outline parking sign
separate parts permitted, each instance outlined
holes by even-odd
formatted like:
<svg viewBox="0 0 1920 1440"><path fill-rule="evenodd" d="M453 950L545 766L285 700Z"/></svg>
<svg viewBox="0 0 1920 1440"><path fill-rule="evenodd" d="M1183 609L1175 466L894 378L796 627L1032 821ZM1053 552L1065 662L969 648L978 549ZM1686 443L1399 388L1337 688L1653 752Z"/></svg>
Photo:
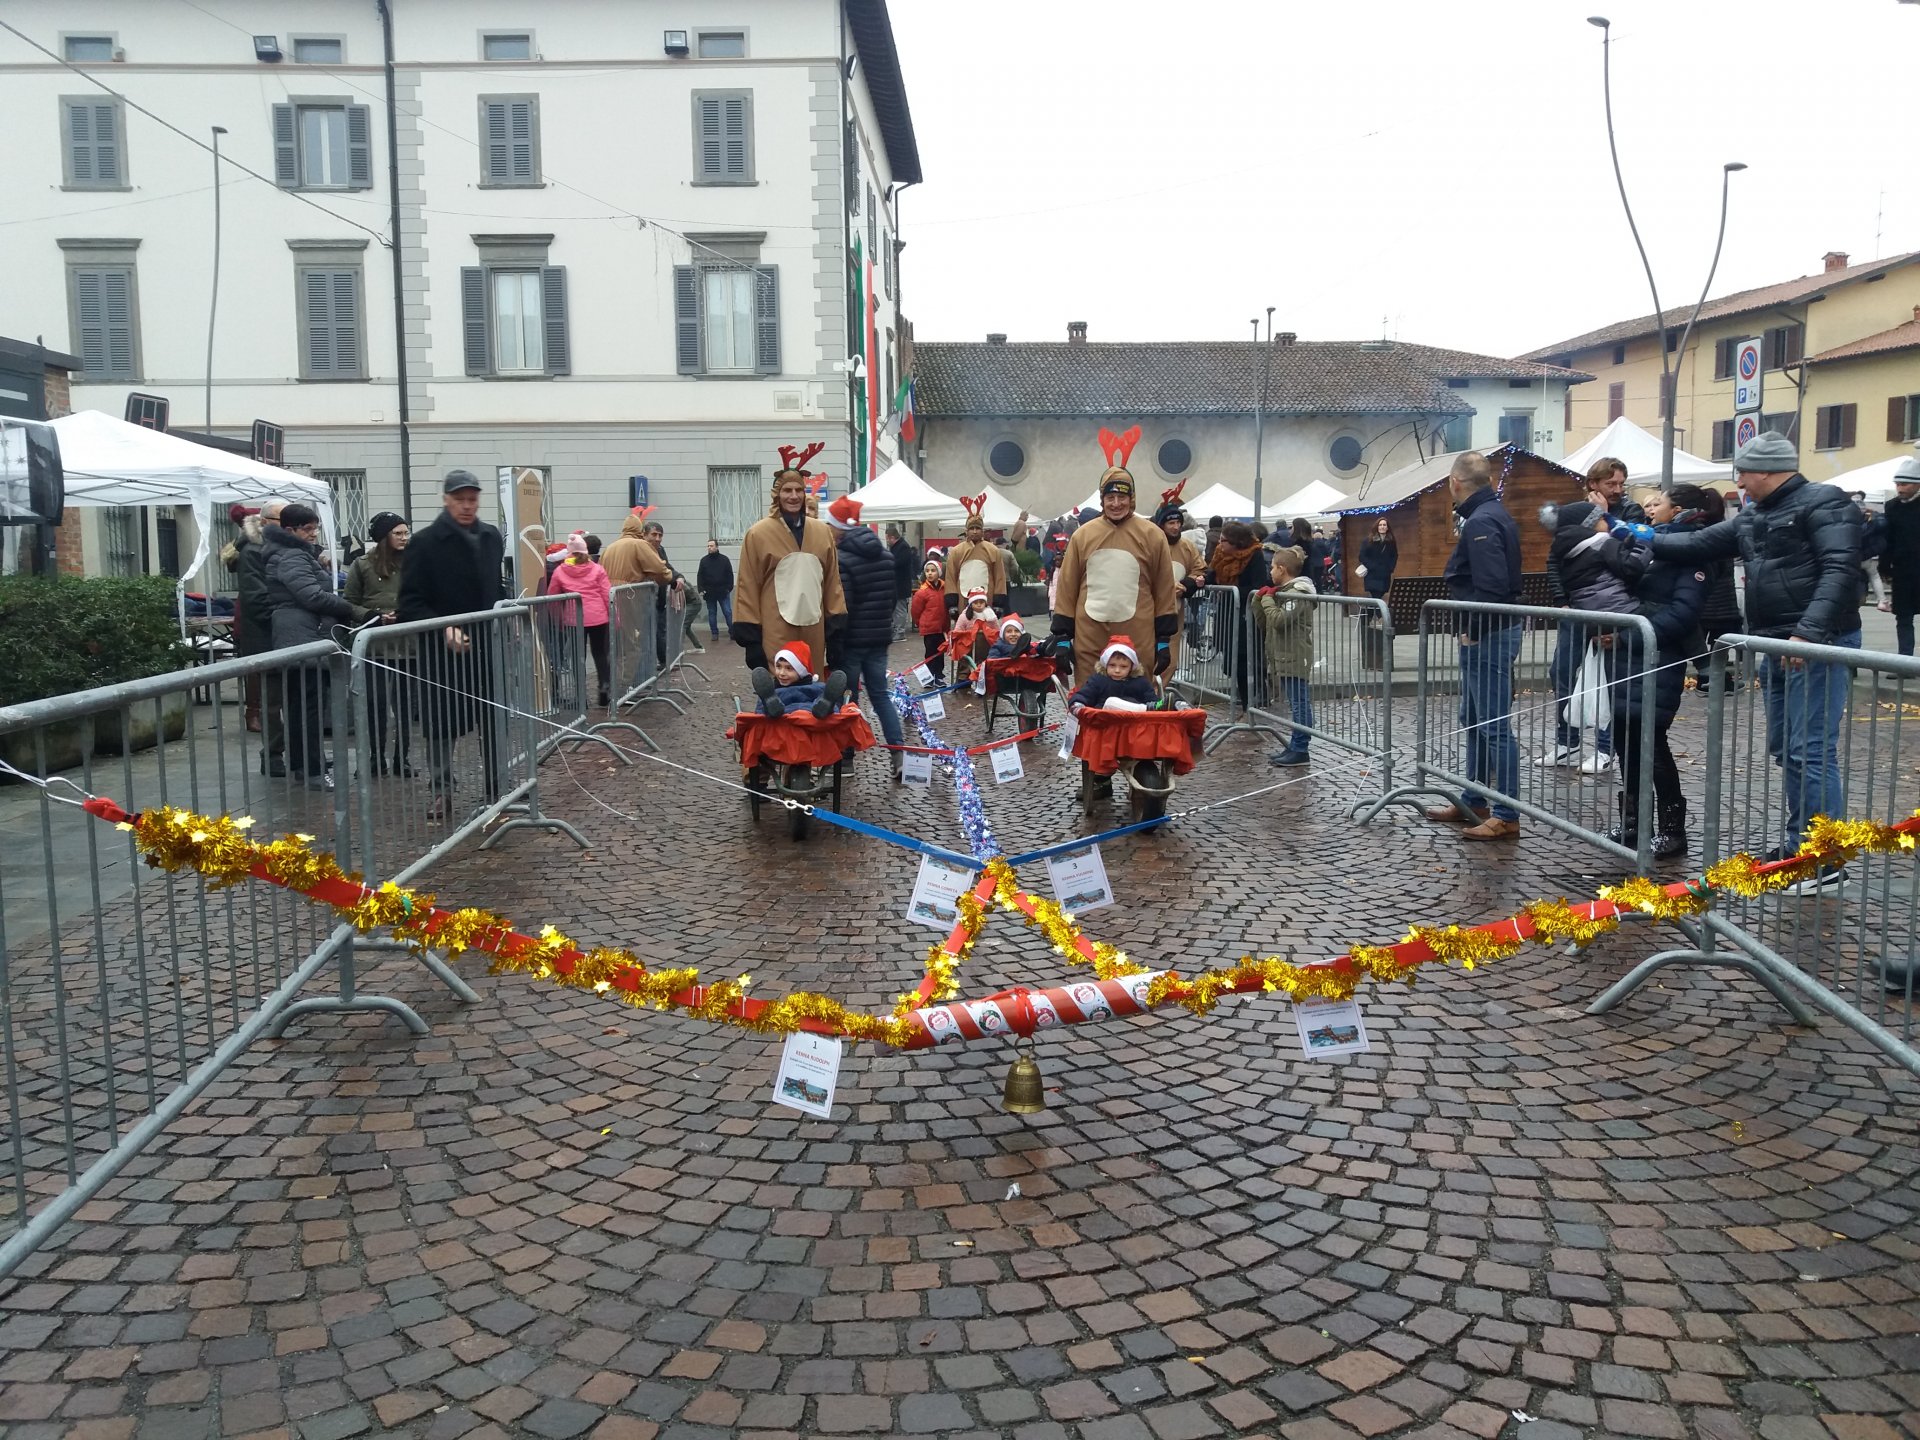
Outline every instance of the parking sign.
<svg viewBox="0 0 1920 1440"><path fill-rule="evenodd" d="M1739 341L1735 356L1735 413L1740 414L1759 411L1762 401L1762 373L1761 340L1755 338Z"/></svg>

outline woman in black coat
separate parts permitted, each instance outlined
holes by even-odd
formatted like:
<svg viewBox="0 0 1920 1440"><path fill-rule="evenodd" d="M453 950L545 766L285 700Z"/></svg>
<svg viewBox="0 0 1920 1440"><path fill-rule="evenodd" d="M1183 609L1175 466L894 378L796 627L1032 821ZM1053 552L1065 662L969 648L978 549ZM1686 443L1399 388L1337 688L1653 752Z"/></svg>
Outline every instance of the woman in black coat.
<svg viewBox="0 0 1920 1440"><path fill-rule="evenodd" d="M1635 588L1636 609L1653 627L1657 648L1651 684L1637 673L1644 667L1637 630L1618 631L1609 664L1610 676L1622 677L1610 687L1614 703L1613 750L1622 770L1621 824L1610 838L1632 847L1639 841L1637 802L1644 725L1654 726L1652 783L1657 818L1651 853L1659 860L1684 855L1688 848L1687 807L1667 734L1680 706L1688 662L1702 652L1701 623L1710 580L1706 571L1689 563L1655 560ZM1646 511L1657 532L1679 534L1705 527L1709 492L1697 486L1680 485L1647 501Z"/></svg>
<svg viewBox="0 0 1920 1440"><path fill-rule="evenodd" d="M330 573L317 545L321 529L318 513L302 504L289 504L282 510L279 526L263 531L265 599L271 610L271 644L276 651L332 638L336 626L361 624L375 613L352 604L332 589ZM287 734L286 757L290 776L310 788L334 788L324 751L322 714L328 674L324 666L307 663L287 672L285 701Z"/></svg>
<svg viewBox="0 0 1920 1440"><path fill-rule="evenodd" d="M1234 521L1225 525L1206 572L1206 585L1211 586L1230 586L1237 591L1238 605L1233 617L1229 669L1236 681L1236 697L1243 708L1248 704L1250 676L1247 649L1247 617L1251 612L1251 601L1254 592L1271 584L1269 563L1264 548L1257 543L1253 529L1244 522Z"/></svg>
<svg viewBox="0 0 1920 1440"><path fill-rule="evenodd" d="M1377 599L1385 599L1390 589L1393 573L1397 565L1397 543L1386 516L1381 516L1376 522L1373 533L1362 543L1358 563L1359 570L1367 595Z"/></svg>
<svg viewBox="0 0 1920 1440"><path fill-rule="evenodd" d="M1708 681L1708 652L1723 634L1741 632L1745 627L1735 582L1733 559L1721 559L1707 563L1702 569L1706 577L1706 592L1701 613L1701 627L1704 643L1693 661L1702 685ZM1686 487L1700 493L1701 526L1713 526L1727 517L1722 493L1710 487ZM1729 681L1738 684L1737 672L1730 672Z"/></svg>

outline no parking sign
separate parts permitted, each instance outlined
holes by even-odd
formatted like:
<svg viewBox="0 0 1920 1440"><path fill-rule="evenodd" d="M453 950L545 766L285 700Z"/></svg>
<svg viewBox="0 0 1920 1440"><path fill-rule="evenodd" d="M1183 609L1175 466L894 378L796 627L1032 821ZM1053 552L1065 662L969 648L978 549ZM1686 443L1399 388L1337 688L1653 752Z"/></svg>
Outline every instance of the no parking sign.
<svg viewBox="0 0 1920 1440"><path fill-rule="evenodd" d="M1749 414L1737 417L1735 424L1735 451L1755 438L1758 432L1757 416Z"/></svg>
<svg viewBox="0 0 1920 1440"><path fill-rule="evenodd" d="M1735 414L1760 410L1762 402L1762 368L1761 341L1757 338L1740 341L1735 354Z"/></svg>

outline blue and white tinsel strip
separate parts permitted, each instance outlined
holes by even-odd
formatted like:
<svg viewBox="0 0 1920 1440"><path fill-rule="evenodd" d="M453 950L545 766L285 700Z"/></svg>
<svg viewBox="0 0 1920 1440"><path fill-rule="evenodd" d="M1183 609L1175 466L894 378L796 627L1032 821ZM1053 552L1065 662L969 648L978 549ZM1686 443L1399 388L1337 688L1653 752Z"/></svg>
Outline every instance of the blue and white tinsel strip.
<svg viewBox="0 0 1920 1440"><path fill-rule="evenodd" d="M982 866L1002 853L986 815L980 790L976 782L971 756L962 748L949 746L932 727L919 700L909 689L903 676L895 676L891 682L896 709L911 720L927 748L953 752L944 759L951 764L961 824L969 849Z"/></svg>

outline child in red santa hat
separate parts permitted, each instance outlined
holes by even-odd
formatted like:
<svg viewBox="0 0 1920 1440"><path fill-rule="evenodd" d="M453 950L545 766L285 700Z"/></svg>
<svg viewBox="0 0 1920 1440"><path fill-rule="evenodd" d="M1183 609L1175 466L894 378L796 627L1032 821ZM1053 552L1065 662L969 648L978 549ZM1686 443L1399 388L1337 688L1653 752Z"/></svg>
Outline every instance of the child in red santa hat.
<svg viewBox="0 0 1920 1440"><path fill-rule="evenodd" d="M1100 669L1068 696L1069 710L1074 713L1087 709L1145 710L1153 707L1158 699L1153 682L1141 672L1138 655L1130 639L1125 636L1112 637L1100 654Z"/></svg>
<svg viewBox="0 0 1920 1440"><path fill-rule="evenodd" d="M759 698L759 711L775 719L795 707L807 708L816 718L825 719L838 709L847 692L847 678L836 670L822 684L812 673L810 647L802 640L793 640L776 652L771 669L757 668L751 674L752 687Z"/></svg>

